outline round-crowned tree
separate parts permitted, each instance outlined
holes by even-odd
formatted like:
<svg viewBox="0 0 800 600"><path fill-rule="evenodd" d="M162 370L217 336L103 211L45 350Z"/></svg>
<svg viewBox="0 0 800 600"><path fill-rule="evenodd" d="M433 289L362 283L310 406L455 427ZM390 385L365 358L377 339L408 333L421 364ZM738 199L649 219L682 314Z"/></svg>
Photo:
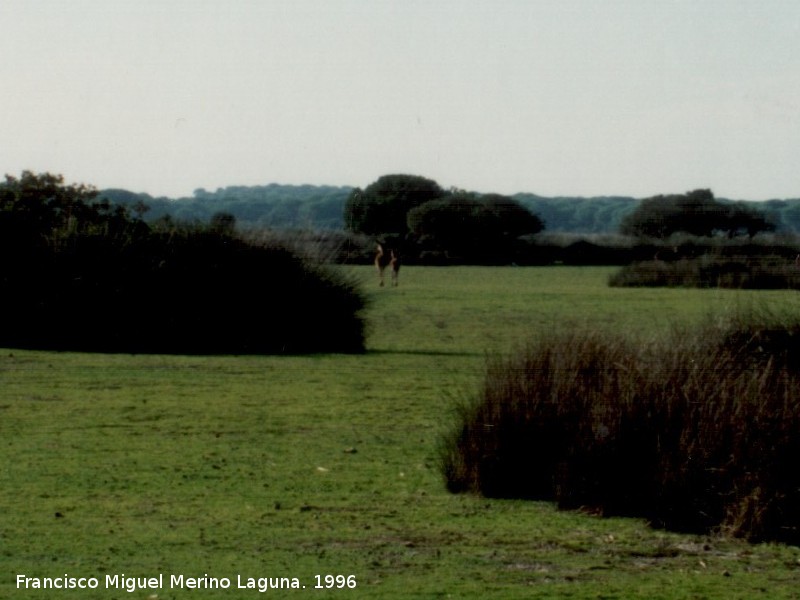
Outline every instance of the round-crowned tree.
<svg viewBox="0 0 800 600"><path fill-rule="evenodd" d="M544 227L540 218L510 198L496 194L480 195L460 191L443 198L430 201L409 211L407 221L410 231L423 245L429 249L472 262L506 263L513 260L514 244L520 236L538 233Z"/></svg>
<svg viewBox="0 0 800 600"><path fill-rule="evenodd" d="M446 196L447 192L434 181L421 176L401 174L392 174L383 176L363 189L357 188L351 192L345 204L344 217L346 227L352 231L370 235L393 234L403 235L407 233L407 215L410 210L427 202Z"/></svg>
<svg viewBox="0 0 800 600"><path fill-rule="evenodd" d="M710 236L721 232L729 237L742 233L752 236L761 231L773 231L776 226L772 221L759 211L742 203L725 202L715 199L710 189L698 189L684 194L661 195L643 199L634 211L625 216L620 225L620 233L639 237L666 238L678 232L698 236Z"/></svg>

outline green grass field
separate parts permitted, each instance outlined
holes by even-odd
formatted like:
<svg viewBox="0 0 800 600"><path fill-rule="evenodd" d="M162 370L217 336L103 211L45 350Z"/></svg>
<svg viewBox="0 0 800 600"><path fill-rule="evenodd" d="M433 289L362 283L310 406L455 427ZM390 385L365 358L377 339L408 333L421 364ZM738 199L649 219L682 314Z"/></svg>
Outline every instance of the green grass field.
<svg viewBox="0 0 800 600"><path fill-rule="evenodd" d="M106 355L2 350L0 364L0 599L257 598L261 591L236 587L266 577L296 578L306 589L265 591L270 598L797 598L800 582L800 549L652 530L639 520L603 519L578 512L559 512L547 503L491 500L446 492L438 467L437 443L449 425L454 403L471 393L481 378L487 352L509 352L540 331L577 325L621 330L646 338L663 334L669 328L719 316L731 310L763 305L782 310L800 310L797 292L741 292L726 290L609 288L607 268L402 268L400 288L378 288L369 268L355 268L371 300L367 355L204 357ZM61 578L65 576L98 578L97 590L18 590L16 576ZM164 577L160 589L106 588L106 576ZM173 576L230 580L229 589L196 589L169 587ZM315 589L317 575L355 576L356 589Z"/></svg>

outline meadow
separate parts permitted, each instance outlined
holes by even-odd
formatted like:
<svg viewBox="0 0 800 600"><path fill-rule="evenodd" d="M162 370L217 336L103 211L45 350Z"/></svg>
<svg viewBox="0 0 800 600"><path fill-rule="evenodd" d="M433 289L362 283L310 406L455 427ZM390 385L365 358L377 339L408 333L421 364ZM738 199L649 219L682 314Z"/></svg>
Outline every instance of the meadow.
<svg viewBox="0 0 800 600"><path fill-rule="evenodd" d="M367 353L360 355L265 356L177 356L38 352L7 349L0 352L0 598L258 598L259 589L237 589L237 583L269 577L296 578L304 590L265 590L274 597L365 598L795 598L800 584L800 548L654 530L638 519L605 519L578 511L559 511L550 503L491 499L447 492L439 466L439 442L452 422L455 403L476 393L489 354L512 352L540 332L579 325L624 332L644 339L753 305L800 311L797 292L608 287L610 268L594 267L498 268L403 267L398 288L378 288L370 268L346 267L362 280L369 299ZM17 576L98 578L96 590L19 590ZM107 575L165 578L160 589L106 589ZM170 588L170 575L231 581L229 589ZM326 575L353 576L356 588L326 589Z"/></svg>

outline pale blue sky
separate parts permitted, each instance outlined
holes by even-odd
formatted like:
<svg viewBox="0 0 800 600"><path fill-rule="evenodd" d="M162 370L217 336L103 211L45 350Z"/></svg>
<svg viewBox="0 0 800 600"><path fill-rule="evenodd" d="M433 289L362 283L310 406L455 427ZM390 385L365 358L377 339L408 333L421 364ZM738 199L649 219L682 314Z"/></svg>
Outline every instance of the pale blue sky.
<svg viewBox="0 0 800 600"><path fill-rule="evenodd" d="M170 196L189 195L193 189L278 182L365 186L385 173L411 173L433 178L443 186L509 194L522 191L548 195L630 195L639 197L709 187L719 196L743 199L800 197L800 2L793 0L3 0L0 4L0 170L15 175L24 169L62 173L70 181Z"/></svg>

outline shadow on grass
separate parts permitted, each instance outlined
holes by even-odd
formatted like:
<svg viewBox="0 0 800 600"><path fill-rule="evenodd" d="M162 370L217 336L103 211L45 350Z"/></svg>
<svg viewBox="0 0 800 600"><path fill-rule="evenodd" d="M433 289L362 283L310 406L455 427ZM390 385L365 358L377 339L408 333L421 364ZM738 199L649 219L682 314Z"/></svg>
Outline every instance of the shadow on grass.
<svg viewBox="0 0 800 600"><path fill-rule="evenodd" d="M438 356L461 357L475 357L479 358L487 356L485 352L480 352L450 351L444 350L402 350L380 349L368 349L366 354L393 355L426 356L430 356L434 357Z"/></svg>

